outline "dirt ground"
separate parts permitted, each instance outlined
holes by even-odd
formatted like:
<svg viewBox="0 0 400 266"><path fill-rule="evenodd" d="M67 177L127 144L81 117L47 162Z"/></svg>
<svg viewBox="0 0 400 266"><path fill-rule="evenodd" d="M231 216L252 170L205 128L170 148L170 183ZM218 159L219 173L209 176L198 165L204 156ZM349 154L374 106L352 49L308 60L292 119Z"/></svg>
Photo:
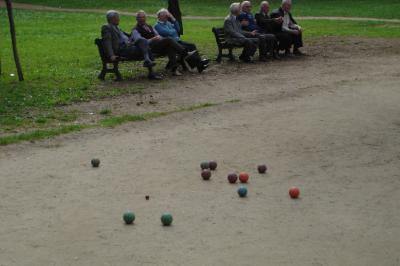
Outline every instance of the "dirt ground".
<svg viewBox="0 0 400 266"><path fill-rule="evenodd" d="M175 114L145 122L131 123L112 129L95 129L36 143L26 143L0 148L0 265L301 265L400 265L400 106L400 40L347 39L327 38L315 42L306 49L308 57L271 63L248 65L226 63L213 67L203 75L191 75L148 86L144 95L134 95L78 105L71 107L89 113L111 106L114 113L136 113L173 108L207 102L223 103L215 107ZM239 198L236 193L238 185L229 185L225 175L236 170L251 173L248 198ZM208 183L200 179L199 162L212 159L219 161L219 167ZM125 226L120 216L127 209L133 210L137 217L134 226ZM160 215L167 211L174 215L172 227L161 227ZM297 185L301 190L301 199L289 200L287 189ZM256 174L256 165L265 162L270 167L267 175ZM102 163L100 169L92 169L89 161L94 157L99 157ZM151 95L159 104L135 104ZM145 195L150 195L150 201L145 201Z"/></svg>

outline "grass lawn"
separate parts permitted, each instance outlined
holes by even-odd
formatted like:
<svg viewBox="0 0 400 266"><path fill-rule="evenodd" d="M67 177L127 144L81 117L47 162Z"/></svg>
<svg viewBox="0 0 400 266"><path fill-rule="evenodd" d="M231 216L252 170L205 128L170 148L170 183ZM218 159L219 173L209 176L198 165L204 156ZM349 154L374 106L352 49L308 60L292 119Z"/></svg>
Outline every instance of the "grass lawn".
<svg viewBox="0 0 400 266"><path fill-rule="evenodd" d="M123 94L134 93L144 89L144 85L140 81L132 82L131 86L122 88L114 87L110 89L99 89L100 83L97 79L100 63L97 50L93 43L94 39L99 36L99 30L104 21L104 16L97 14L46 12L15 10L19 50L26 81L21 83L17 81L17 77L10 75L16 73L12 58L8 31L4 30L0 31L0 53L2 57L2 66L3 74L0 78L0 134L11 133L16 129L40 129L72 124L79 114L73 112L69 113L54 111L54 107L92 99ZM400 24L380 23L376 22L316 21L304 21L300 22L306 30L306 38L325 36L355 36L400 38ZM211 32L211 26L222 26L222 20L190 20L185 22L186 33L184 39L196 42L201 52L211 58L215 58L216 50L215 40ZM129 65L125 65L123 72L124 77L147 73L140 67L133 68ZM122 17L122 29L129 30L133 25L134 21L133 17ZM0 25L7 25L5 10L0 8Z"/></svg>
<svg viewBox="0 0 400 266"><path fill-rule="evenodd" d="M400 1L388 0L355 0L351 1L347 0L296 0L293 12L299 16L346 16L365 17L388 18L400 18ZM71 0L67 1L59 0L18 0L15 2L46 5L58 7L116 9L131 11L136 11L139 9L143 9L154 14L160 7L166 6L167 0L120 0L116 1L108 0L88 0L84 1L78 0ZM232 0L203 0L199 1L191 0L180 0L182 11L186 15L225 16L228 12L228 8ZM277 7L281 1L279 0L271 0L272 7ZM262 0L252 1L256 9Z"/></svg>

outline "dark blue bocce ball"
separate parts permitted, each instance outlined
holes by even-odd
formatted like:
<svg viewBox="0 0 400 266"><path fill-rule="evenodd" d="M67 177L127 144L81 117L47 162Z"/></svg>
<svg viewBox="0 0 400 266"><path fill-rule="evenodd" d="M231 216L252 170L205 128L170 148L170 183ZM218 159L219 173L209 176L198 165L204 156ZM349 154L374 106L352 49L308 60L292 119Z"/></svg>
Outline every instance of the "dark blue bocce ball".
<svg viewBox="0 0 400 266"><path fill-rule="evenodd" d="M242 186L242 188L241 186L238 190L238 193L240 197L246 197L248 192L247 188Z"/></svg>

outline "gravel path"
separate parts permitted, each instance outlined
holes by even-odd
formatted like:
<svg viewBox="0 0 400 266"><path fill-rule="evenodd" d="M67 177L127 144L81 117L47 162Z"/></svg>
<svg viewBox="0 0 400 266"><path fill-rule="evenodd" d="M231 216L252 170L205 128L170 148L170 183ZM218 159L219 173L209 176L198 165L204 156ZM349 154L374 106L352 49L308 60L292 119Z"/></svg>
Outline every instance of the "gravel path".
<svg viewBox="0 0 400 266"><path fill-rule="evenodd" d="M149 85L149 89L161 106L172 104L192 104L198 101L220 102L237 98L241 101L190 112L180 113L145 122L131 123L112 129L94 129L41 142L0 147L0 265L14 266L71 265L227 265L237 266L294 265L350 265L355 266L400 265L400 141L400 46L398 40L344 39L328 38L307 47L308 57L256 65L224 64L201 75L173 80L157 85ZM227 184L226 175L234 171L250 172L249 193L247 198L239 198L236 193L238 185ZM220 163L210 182L200 179L199 163L212 158ZM107 100L121 107L119 112L133 111L135 100L133 96ZM124 226L121 214L128 208L136 212L135 226ZM166 228L160 225L160 214L167 211L174 215L173 226ZM300 200L291 200L286 193L291 185L301 187ZM256 165L265 162L269 165L269 174L260 176L256 171ZM101 168L92 169L89 162L94 156L101 158ZM76 106L82 109L107 104L105 100ZM150 195L150 201L145 201L145 195Z"/></svg>

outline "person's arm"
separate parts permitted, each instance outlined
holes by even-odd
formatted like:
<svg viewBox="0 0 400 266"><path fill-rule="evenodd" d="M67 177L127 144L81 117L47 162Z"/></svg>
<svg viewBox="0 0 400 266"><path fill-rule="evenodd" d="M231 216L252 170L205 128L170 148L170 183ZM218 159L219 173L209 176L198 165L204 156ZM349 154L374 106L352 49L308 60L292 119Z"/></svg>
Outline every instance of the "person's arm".
<svg viewBox="0 0 400 266"><path fill-rule="evenodd" d="M112 47L112 36L111 29L106 25L105 24L102 28L101 32L102 36L104 51L105 49L106 54L110 59L115 57L115 54Z"/></svg>
<svg viewBox="0 0 400 266"><path fill-rule="evenodd" d="M164 25L163 25L159 23L155 25L154 30L155 31L161 36L164 37L171 37L175 34L175 30L176 31L174 27L168 27L168 24ZM173 25L171 24L170 24L171 26Z"/></svg>
<svg viewBox="0 0 400 266"><path fill-rule="evenodd" d="M140 38L144 39L140 33L135 29L132 31L131 37L132 41L135 40L142 39Z"/></svg>
<svg viewBox="0 0 400 266"><path fill-rule="evenodd" d="M232 24L233 22L229 19L224 21L224 29L225 31L230 37L235 38L245 38L245 36L240 32L234 31L234 28Z"/></svg>
<svg viewBox="0 0 400 266"><path fill-rule="evenodd" d="M294 34L298 34L298 30L292 29L285 25L282 26L282 31Z"/></svg>
<svg viewBox="0 0 400 266"><path fill-rule="evenodd" d="M180 25L178 20L176 18L173 22L173 25L177 33L179 34L180 30Z"/></svg>

